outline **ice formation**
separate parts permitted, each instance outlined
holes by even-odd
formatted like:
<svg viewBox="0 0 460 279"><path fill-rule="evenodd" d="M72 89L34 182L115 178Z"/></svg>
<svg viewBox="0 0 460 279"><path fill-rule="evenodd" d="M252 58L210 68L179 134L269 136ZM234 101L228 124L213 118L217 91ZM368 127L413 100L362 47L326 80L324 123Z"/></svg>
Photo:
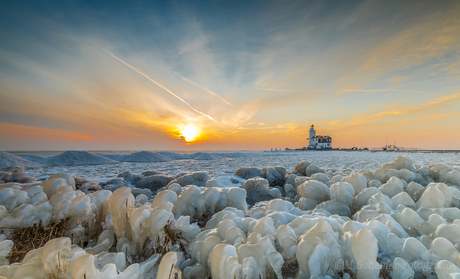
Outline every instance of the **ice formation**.
<svg viewBox="0 0 460 279"><path fill-rule="evenodd" d="M125 169L118 176L102 181L93 181L75 176L69 173L50 173L44 181L38 181L22 168L2 169L0 188L0 228L28 227L37 224L45 226L67 219L68 237L52 239L42 247L29 252L21 262L11 264L7 258L14 246L10 230L4 230L0 236L0 278L46 278L58 274L63 278L278 278L379 278L379 274L389 271L392 278L456 278L460 276L460 189L458 168L441 163L419 166L409 156L399 156L392 162L373 169L338 170L326 167L315 161L303 161L289 168L276 166L259 168L241 166L234 172L229 170L228 182L205 171L166 173L163 169L133 172ZM174 159L181 157L170 153L141 153L128 157L137 162L162 156ZM185 159L207 160L225 157L200 153L182 155ZM88 156L84 153L68 153L51 159L63 165L70 156Z"/></svg>

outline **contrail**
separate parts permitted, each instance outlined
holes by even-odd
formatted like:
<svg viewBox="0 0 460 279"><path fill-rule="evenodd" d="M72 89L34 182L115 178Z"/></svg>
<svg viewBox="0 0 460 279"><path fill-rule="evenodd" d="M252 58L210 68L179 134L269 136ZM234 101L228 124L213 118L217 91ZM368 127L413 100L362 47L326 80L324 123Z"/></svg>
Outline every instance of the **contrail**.
<svg viewBox="0 0 460 279"><path fill-rule="evenodd" d="M107 50L93 41L89 39L86 39L102 49L105 52L125 65L136 72L143 76L147 79L166 91L178 99L185 104L191 109L197 113L208 118L213 121L217 123L219 122L215 120L215 119L208 115L194 108L186 101L180 97L164 86L154 80L133 66L124 61Z"/></svg>
<svg viewBox="0 0 460 279"><path fill-rule="evenodd" d="M188 82L195 86L199 87L208 93L220 99L227 104L231 106L235 106L234 105L230 103L225 99L216 93L209 89L187 78L181 75L181 79L186 81L187 82Z"/></svg>

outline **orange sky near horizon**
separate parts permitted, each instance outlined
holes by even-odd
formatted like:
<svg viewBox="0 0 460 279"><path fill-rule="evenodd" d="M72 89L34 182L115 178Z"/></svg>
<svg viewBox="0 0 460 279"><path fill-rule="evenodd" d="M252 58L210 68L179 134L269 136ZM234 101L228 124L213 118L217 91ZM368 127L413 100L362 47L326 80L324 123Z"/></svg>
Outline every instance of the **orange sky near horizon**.
<svg viewBox="0 0 460 279"><path fill-rule="evenodd" d="M456 1L437 3L430 1L385 2L363 1L340 3L333 7L322 1L294 1L287 3L233 3L232 7L214 3L205 6L188 1L175 4L165 2L153 7L142 1L129 4L114 2L110 9L104 4L83 5L79 0L53 5L42 3L9 3L2 12L0 38L0 150L268 150L272 148L301 148L306 146L310 125L314 124L318 135L331 135L333 148L382 147L387 143L402 147L435 150L460 150L460 3Z"/></svg>

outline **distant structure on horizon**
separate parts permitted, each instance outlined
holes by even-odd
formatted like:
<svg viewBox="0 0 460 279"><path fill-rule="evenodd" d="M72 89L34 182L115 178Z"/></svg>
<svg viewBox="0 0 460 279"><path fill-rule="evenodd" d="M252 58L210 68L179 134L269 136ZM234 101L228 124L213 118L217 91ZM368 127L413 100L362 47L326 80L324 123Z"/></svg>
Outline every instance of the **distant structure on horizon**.
<svg viewBox="0 0 460 279"><path fill-rule="evenodd" d="M309 132L309 139L308 149L331 149L331 142L332 138L329 136L316 136L316 130L314 129L314 125L312 124L310 129Z"/></svg>

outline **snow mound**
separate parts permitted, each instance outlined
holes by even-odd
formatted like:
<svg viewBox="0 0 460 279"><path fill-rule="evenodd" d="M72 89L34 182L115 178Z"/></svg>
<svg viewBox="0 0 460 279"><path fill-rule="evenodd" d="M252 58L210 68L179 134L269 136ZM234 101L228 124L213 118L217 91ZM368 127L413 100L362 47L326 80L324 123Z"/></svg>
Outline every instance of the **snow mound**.
<svg viewBox="0 0 460 279"><path fill-rule="evenodd" d="M217 160L221 158L219 156L215 154L205 153L198 153L200 154L193 158L196 160Z"/></svg>
<svg viewBox="0 0 460 279"><path fill-rule="evenodd" d="M39 164L22 158L13 154L7 152L1 151L0 152L0 168L3 168L11 166L17 166L32 167L36 167L40 166Z"/></svg>
<svg viewBox="0 0 460 279"><path fill-rule="evenodd" d="M45 160L45 158L41 156L36 155L18 154L17 156L23 159L40 164L43 164Z"/></svg>
<svg viewBox="0 0 460 279"><path fill-rule="evenodd" d="M142 151L140 152L133 153L131 154L126 156L123 160L125 162L164 162L171 161L171 158L161 154L147 151Z"/></svg>
<svg viewBox="0 0 460 279"><path fill-rule="evenodd" d="M116 161L112 160L100 155L91 153L84 151L66 151L58 155L50 157L45 160L45 164L48 165L69 166L76 165L87 165L108 164L117 163Z"/></svg>

